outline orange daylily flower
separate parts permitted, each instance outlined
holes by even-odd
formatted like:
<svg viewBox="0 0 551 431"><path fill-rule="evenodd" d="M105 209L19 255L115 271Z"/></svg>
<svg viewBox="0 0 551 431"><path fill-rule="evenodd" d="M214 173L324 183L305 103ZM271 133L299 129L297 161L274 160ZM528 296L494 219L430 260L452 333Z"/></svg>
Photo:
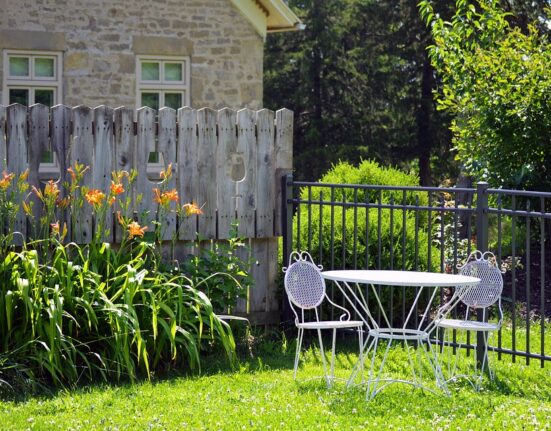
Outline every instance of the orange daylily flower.
<svg viewBox="0 0 551 431"><path fill-rule="evenodd" d="M67 172L69 172L71 176L72 181L75 182L76 180L76 174L72 168L73 167L69 167L67 170Z"/></svg>
<svg viewBox="0 0 551 431"><path fill-rule="evenodd" d="M193 202L182 205L182 209L183 209L186 216L203 214L201 207L200 207L195 203Z"/></svg>
<svg viewBox="0 0 551 431"><path fill-rule="evenodd" d="M177 202L178 200L178 191L177 193L176 189L173 189L164 193L163 194L164 197L169 201Z"/></svg>
<svg viewBox="0 0 551 431"><path fill-rule="evenodd" d="M134 221L129 224L128 225L129 238L131 239L137 236L142 237L147 229L148 229L147 226L143 227L142 227L135 221Z"/></svg>
<svg viewBox="0 0 551 431"><path fill-rule="evenodd" d="M86 193L85 197L89 204L93 205L95 207L99 206L102 202L105 197L105 194L101 192L102 191L96 189L92 189Z"/></svg>
<svg viewBox="0 0 551 431"><path fill-rule="evenodd" d="M20 181L26 181L28 178L29 173L29 169L26 169L25 171L21 173L19 179L20 177Z"/></svg>
<svg viewBox="0 0 551 431"><path fill-rule="evenodd" d="M110 207L111 206L115 203L116 199L113 195L109 200L108 202Z"/></svg>
<svg viewBox="0 0 551 431"><path fill-rule="evenodd" d="M160 175L160 177L161 179L170 178L172 174L172 163L170 163L165 171L161 170Z"/></svg>
<svg viewBox="0 0 551 431"><path fill-rule="evenodd" d="M120 211L117 211L116 214L118 222L120 225L124 226L125 224L124 218L122 216Z"/></svg>
<svg viewBox="0 0 551 431"><path fill-rule="evenodd" d="M118 182L119 183L115 183L114 181L111 181L111 193L114 195L118 195L124 192L125 191L122 183Z"/></svg>
<svg viewBox="0 0 551 431"><path fill-rule="evenodd" d="M47 197L52 197L57 198L60 192L57 183L52 180L49 180L46 184L44 190L44 196Z"/></svg>
<svg viewBox="0 0 551 431"><path fill-rule="evenodd" d="M32 205L29 205L27 202L23 201L22 204L23 209L26 215L28 216L32 216Z"/></svg>
<svg viewBox="0 0 551 431"><path fill-rule="evenodd" d="M57 200L56 203L56 204L59 208L64 209L68 207L70 203L70 197L65 197L65 198Z"/></svg>
<svg viewBox="0 0 551 431"><path fill-rule="evenodd" d="M153 191L154 195L153 197L153 201L159 204L162 204L161 196L160 191L158 188L154 188Z"/></svg>
<svg viewBox="0 0 551 431"><path fill-rule="evenodd" d="M6 190L9 186L15 175L15 174L12 173L8 174L5 170L2 174L2 178L0 181L0 188Z"/></svg>
<svg viewBox="0 0 551 431"><path fill-rule="evenodd" d="M179 198L177 190L175 189L161 193L159 189L154 187L153 191L154 195L153 198L154 202L155 202L161 205L165 205L169 204L170 201L177 202Z"/></svg>

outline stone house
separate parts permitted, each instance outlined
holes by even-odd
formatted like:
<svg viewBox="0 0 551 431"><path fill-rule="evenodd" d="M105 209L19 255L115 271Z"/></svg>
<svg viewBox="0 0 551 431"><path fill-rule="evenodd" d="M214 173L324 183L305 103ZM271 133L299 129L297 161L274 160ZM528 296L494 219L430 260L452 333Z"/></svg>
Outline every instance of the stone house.
<svg viewBox="0 0 551 431"><path fill-rule="evenodd" d="M183 106L204 107L261 108L263 88L263 45L268 32L299 30L303 24L282 0L0 0L2 12L0 16L0 104L21 103L27 105L42 103L50 106L61 103L71 106L82 104L94 107L98 105L137 107L148 106L156 109L162 106L177 107Z"/></svg>

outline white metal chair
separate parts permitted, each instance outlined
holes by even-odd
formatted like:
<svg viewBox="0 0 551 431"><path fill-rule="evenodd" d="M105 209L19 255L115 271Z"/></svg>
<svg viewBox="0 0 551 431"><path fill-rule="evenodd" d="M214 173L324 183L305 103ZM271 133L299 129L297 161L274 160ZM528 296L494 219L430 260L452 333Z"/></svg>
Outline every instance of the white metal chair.
<svg viewBox="0 0 551 431"><path fill-rule="evenodd" d="M497 331L501 328L503 317L501 302L501 296L503 288L503 275L497 266L495 256L490 252L481 253L477 250L470 254L465 264L459 270L460 274L479 278L481 283L473 287L457 286L454 295L459 295L460 300L466 307L464 319L456 319L446 318L436 322L437 330L444 329L443 340L443 347L448 346L447 372L446 381L455 380L459 378L466 378L476 390L480 389L486 366L491 380L494 376L488 364L488 339L490 334ZM450 334L454 330L472 331L476 333L482 333L485 347L483 360L479 369L475 353L474 375L457 373L458 357L457 351L452 362L451 355L451 343ZM497 306L497 321L488 322L491 306ZM472 320L473 314L475 318L479 309L483 311L483 321ZM458 343L460 349L462 343Z"/></svg>
<svg viewBox="0 0 551 431"><path fill-rule="evenodd" d="M362 363L363 333L363 322L358 320L350 320L351 316L349 311L333 302L327 295L325 281L320 273L322 269L321 265L316 266L308 252L295 252L290 255L288 268L282 268L285 274L284 283L289 302L295 316L295 323L298 329L297 344L294 365L294 379L296 377L302 342L305 329L317 330L325 378L328 388L332 385L334 378L334 369L336 334L337 329L356 329L358 333L360 350L359 357L360 363ZM320 307L324 299L343 312L339 320L320 320ZM329 376L328 374L321 332L324 329L332 329L332 353ZM316 320L307 320L305 310L312 310Z"/></svg>

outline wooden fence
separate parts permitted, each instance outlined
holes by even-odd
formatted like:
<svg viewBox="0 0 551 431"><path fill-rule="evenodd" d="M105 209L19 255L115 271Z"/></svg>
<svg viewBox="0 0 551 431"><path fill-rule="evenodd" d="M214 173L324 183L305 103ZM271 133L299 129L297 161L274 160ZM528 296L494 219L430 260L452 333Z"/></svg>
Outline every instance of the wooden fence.
<svg viewBox="0 0 551 431"><path fill-rule="evenodd" d="M0 160L6 160L6 171L18 174L29 168L29 184L40 186L39 166L44 154L50 147L55 152L59 169L60 186L68 177L67 168L76 162L89 166L91 171L85 176L83 185L109 191L112 171L136 169L140 174L131 191L131 196L143 195L138 211L155 211L152 193L155 183L146 174L150 152L160 153L165 166L172 162L174 171L173 186L178 191L181 202L196 202L203 207L203 214L182 220L179 232L180 246L198 238L217 240L228 239L233 221L238 221L238 235L249 240L253 264L251 269L256 285L248 294L248 304L241 303L238 311L247 312L253 323L276 323L280 317L275 282L277 271L277 237L282 234L280 177L292 169L293 112L285 109L274 112L266 109L255 111L244 109L237 111L225 108L221 110L182 108L177 111L166 107L156 111L145 107L138 110L100 106L93 109L84 106L70 107L59 105L50 109L40 104L28 107L16 104L5 107L0 105ZM81 243L87 242L93 235L93 221L91 212L81 217L71 239ZM172 238L176 228L175 215L169 215L164 222L166 239ZM26 234L27 222L22 212L18 218L17 229Z"/></svg>

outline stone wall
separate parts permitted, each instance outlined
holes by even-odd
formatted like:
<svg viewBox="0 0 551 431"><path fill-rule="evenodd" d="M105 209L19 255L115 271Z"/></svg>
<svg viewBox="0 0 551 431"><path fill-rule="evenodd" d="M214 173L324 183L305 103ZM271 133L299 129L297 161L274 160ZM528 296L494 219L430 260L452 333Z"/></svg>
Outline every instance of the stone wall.
<svg viewBox="0 0 551 431"><path fill-rule="evenodd" d="M0 49L50 50L63 52L63 103L72 106L83 104L90 106L101 105L135 107L136 81L136 54L191 56L191 103L193 107L223 107L259 109L262 105L263 40L248 21L226 0L2 0L2 12L0 16ZM4 67L0 59L0 81Z"/></svg>

